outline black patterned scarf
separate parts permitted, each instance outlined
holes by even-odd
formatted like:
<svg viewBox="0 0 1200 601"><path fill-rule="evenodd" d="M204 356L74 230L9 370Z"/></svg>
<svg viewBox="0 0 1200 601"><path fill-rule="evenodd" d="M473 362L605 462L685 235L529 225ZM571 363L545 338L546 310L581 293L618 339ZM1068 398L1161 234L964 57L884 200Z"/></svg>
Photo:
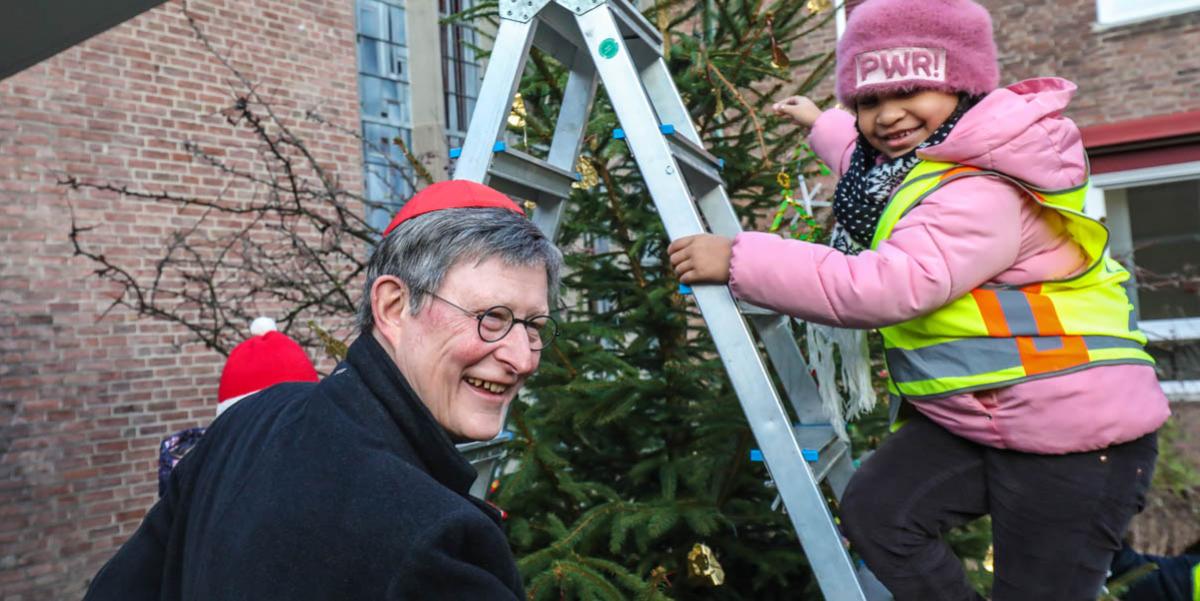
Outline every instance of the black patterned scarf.
<svg viewBox="0 0 1200 601"><path fill-rule="evenodd" d="M841 177L834 192L833 210L837 225L830 245L846 254L856 254L871 244L880 217L893 192L921 160L917 155L918 150L943 142L963 115L983 97L961 94L955 110L933 134L911 151L899 157L877 163L881 152L873 147L860 132L846 172Z"/></svg>

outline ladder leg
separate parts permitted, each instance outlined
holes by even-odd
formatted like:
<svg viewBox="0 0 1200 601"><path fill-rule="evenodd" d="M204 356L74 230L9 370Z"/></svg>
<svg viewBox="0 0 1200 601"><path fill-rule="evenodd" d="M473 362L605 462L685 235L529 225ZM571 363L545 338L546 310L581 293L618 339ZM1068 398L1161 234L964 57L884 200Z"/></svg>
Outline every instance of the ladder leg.
<svg viewBox="0 0 1200 601"><path fill-rule="evenodd" d="M805 461L784 408L772 385L749 329L726 286L696 286L694 292L727 371L779 490L789 507L788 514L796 530L826 598L833 601L865 601L853 567L813 473ZM664 139L658 132L658 117L641 87L640 79L610 11L593 9L577 17L581 30L622 125L628 133L629 144L671 239L705 231L688 189Z"/></svg>
<svg viewBox="0 0 1200 601"><path fill-rule="evenodd" d="M547 159L550 164L573 172L586 129L597 86L596 72L589 57L584 56L573 65L564 91L563 100ZM545 197L539 200L533 219L535 223L551 240L555 239L566 199L555 197Z"/></svg>
<svg viewBox="0 0 1200 601"><path fill-rule="evenodd" d="M827 423L828 419L821 407L815 382L795 340L789 318L777 316L753 316L752 321L782 382L788 399L801 424ZM656 114L666 123L671 123L682 135L700 145L701 141L664 61L660 58L644 67L640 74ZM740 223L723 186L718 186L700 195L695 202L713 233L731 237L742 231Z"/></svg>
<svg viewBox="0 0 1200 601"><path fill-rule="evenodd" d="M501 20L493 48L510 49L506 52L493 52L489 62L472 117L466 139L454 171L454 179L464 179L484 183L491 160L493 145L502 135L538 23L536 18L524 23L506 19Z"/></svg>

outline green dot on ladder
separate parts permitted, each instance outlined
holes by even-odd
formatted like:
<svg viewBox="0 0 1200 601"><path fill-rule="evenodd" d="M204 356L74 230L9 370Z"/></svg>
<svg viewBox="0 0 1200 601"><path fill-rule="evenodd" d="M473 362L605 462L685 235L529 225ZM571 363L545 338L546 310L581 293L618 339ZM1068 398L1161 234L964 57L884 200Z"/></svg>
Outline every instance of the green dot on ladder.
<svg viewBox="0 0 1200 601"><path fill-rule="evenodd" d="M601 42L599 46L599 52L601 56L607 59L611 59L617 54L619 47L614 38L607 38Z"/></svg>

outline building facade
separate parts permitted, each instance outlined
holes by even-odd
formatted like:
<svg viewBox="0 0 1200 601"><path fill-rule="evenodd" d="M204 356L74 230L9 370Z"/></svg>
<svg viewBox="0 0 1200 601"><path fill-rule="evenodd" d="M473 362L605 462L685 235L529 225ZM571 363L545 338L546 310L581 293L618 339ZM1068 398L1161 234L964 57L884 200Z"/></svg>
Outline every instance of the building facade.
<svg viewBox="0 0 1200 601"><path fill-rule="evenodd" d="M97 190L70 190L59 182L69 177L123 187L237 201L256 193L193 157L185 141L238 164L253 164L261 147L224 120L226 112L245 87L218 55L240 70L341 186L381 204L371 221L382 224L413 189L412 169L387 170L388 164L409 165L397 139L438 179L446 177L446 146L464 131L481 75L474 53L475 31L460 25L440 25L441 18L469 7L469 0L251 0L189 0L172 0L0 82L0 426L0 600L80 599L90 578L135 529L157 496L158 442L171 432L208 423L215 415L217 384L224 359L181 328L138 316L123 307L110 307L119 289L95 277L96 264L73 253L71 222L94 228L86 234L92 249L133 267L135 275L148 275L173 231L195 224L199 211ZM238 223L208 225L215 234ZM329 369L329 360L313 356L320 368ZM305 117L310 111L321 116L323 125Z"/></svg>
<svg viewBox="0 0 1200 601"><path fill-rule="evenodd" d="M0 447L0 601L80 598L90 577L132 532L156 497L158 444L165 434L211 421L222 358L181 329L110 307L117 290L94 277L95 264L73 253L70 222L97 227L88 234L106 256L126 258L150 274L159 248L174 230L193 223L198 211L133 199L107 191L69 191L59 180L71 176L136 188L248 199L252 190L226 188L227 180L184 150L186 140L234 158L253 159L258 148L231 129L222 117L241 85L197 36L179 0L173 0L0 82ZM1200 273L1200 59L1200 0L981 0L994 14L1004 81L1051 74L1072 79L1081 87L1069 114L1083 127L1096 178L1089 208L1113 229L1113 252L1135 267L1143 326L1153 337L1167 390L1178 400L1200 398ZM380 226L417 185L409 154L437 179L447 177L446 150L462 141L483 75L476 51L488 36L443 18L471 8L469 0L189 0L188 11L213 48L248 75L342 185L381 205L368 219ZM831 48L853 0L804 40L808 50ZM319 113L332 127L304 119L307 111Z"/></svg>

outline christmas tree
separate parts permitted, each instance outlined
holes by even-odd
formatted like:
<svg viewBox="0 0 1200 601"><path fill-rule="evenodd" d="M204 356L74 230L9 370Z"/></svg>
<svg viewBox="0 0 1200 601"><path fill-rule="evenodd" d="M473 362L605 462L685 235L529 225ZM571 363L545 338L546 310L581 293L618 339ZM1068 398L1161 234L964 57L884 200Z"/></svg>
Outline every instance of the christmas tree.
<svg viewBox="0 0 1200 601"><path fill-rule="evenodd" d="M514 406L509 423L516 436L510 447L511 471L502 480L494 500L509 512L508 528L531 599L777 599L820 598L787 516L771 508L775 495L763 465L748 460L755 442L694 303L680 293L666 257L667 238L626 144L612 136L616 121L602 89L595 103L579 167L585 179L572 197L557 243L567 251L566 306L561 310L562 334L544 358L525 401ZM833 64L829 53L788 59L790 44L833 16L792 1L717 0L712 2L661 2L646 13L664 34L668 65L709 151L724 159L724 182L748 226L780 205L779 172L818 167L794 162L801 133L770 115L769 106L784 95L808 93ZM535 154L548 142L567 73L552 57L533 51L511 122L511 142ZM793 70L811 75L803 81L792 79ZM488 11L480 8L473 16L487 19Z"/></svg>

